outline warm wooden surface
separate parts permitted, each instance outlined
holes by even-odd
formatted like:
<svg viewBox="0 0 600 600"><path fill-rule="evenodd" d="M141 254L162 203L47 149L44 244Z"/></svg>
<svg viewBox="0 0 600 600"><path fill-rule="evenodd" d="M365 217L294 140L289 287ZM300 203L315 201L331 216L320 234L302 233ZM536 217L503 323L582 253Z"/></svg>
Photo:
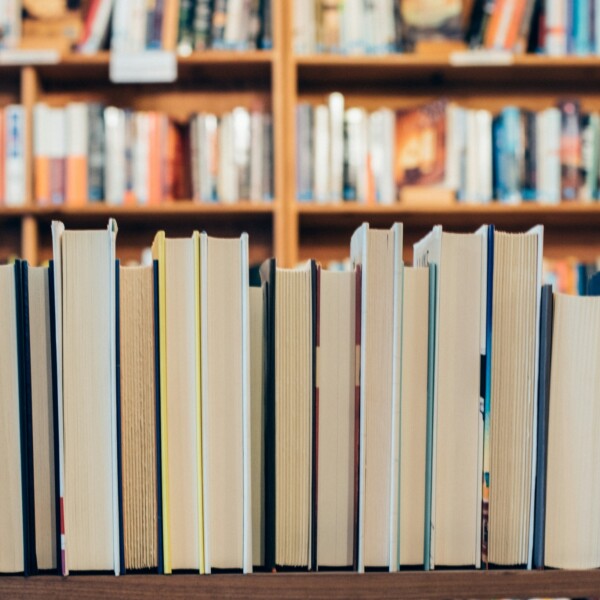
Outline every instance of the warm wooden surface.
<svg viewBox="0 0 600 600"><path fill-rule="evenodd" d="M563 572L557 571L491 571L487 572L421 572L352 574L330 573L308 574L300 573L292 574L216 575L207 576L181 575L166 576L136 575L118 577L104 576L73 576L66 578L43 576L26 579L14 577L0 578L0 596L17 599L55 598L79 600L123 597L129 600L165 598L174 599L219 597L234 598L326 598L330 599L375 598L387 599L396 598L432 599L453 598L477 598L588 597L597 595L600 590L600 571Z"/></svg>

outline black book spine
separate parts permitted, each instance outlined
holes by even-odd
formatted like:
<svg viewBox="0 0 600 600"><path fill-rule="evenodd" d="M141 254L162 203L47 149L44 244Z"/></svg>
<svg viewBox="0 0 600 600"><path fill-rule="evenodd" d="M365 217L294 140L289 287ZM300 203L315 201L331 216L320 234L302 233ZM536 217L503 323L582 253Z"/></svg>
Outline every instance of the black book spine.
<svg viewBox="0 0 600 600"><path fill-rule="evenodd" d="M22 489L23 526L24 575L34 574L37 570L35 543L34 481L31 388L30 353L29 309L27 279L28 281L28 264L18 260L14 263L16 315L18 372L19 388L21 467Z"/></svg>
<svg viewBox="0 0 600 600"><path fill-rule="evenodd" d="M159 264L157 260L153 260L154 306L154 337L155 341L154 350L155 379L156 433L156 465L157 487L157 542L158 564L158 573L163 575L164 571L162 516L163 514L162 497L162 470L161 447L161 408L160 377L160 336L159 313Z"/></svg>
<svg viewBox="0 0 600 600"><path fill-rule="evenodd" d="M262 23L261 46L262 49L273 49L272 22L271 0L262 0L261 5L261 19Z"/></svg>
<svg viewBox="0 0 600 600"><path fill-rule="evenodd" d="M312 337L312 438L311 442L312 448L312 463L311 467L312 481L312 493L311 498L312 506L311 537L311 553L309 570L317 571L317 545L318 471L318 420L319 400L317 384L317 345L319 345L319 329L320 269L318 271L315 260L311 260L311 293Z"/></svg>
<svg viewBox="0 0 600 600"><path fill-rule="evenodd" d="M542 286L540 313L540 341L539 364L538 398L537 448L536 465L534 538L533 543L533 568L544 568L545 524L546 492L547 460L547 445L549 414L550 381L552 346L553 318L553 294L551 285Z"/></svg>
<svg viewBox="0 0 600 600"><path fill-rule="evenodd" d="M275 473L276 464L275 447L275 433L276 429L275 412L275 308L276 286L276 259L269 259L262 264L260 270L265 302L265 322L264 333L265 337L264 386L264 459L265 503L265 568L269 571L275 569L276 511L276 502Z"/></svg>

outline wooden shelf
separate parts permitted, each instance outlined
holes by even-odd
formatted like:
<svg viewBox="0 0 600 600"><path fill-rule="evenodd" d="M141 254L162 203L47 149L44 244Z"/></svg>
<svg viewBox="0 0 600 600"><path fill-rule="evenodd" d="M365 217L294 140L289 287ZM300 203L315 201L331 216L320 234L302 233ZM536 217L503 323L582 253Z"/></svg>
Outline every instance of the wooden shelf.
<svg viewBox="0 0 600 600"><path fill-rule="evenodd" d="M131 599L149 599L159 597L175 599L211 597L249 598L287 598L326 597L330 599L373 598L412 598L416 599L469 598L495 598L502 597L519 598L546 597L588 597L596 595L600 587L600 571L449 571L357 574L351 573L220 575L199 576L195 575L160 576L156 575L94 576L71 576L67 578L52 576L41 576L28 578L10 577L0 579L0 595L20 599L55 598L78 600L95 597L121 597Z"/></svg>
<svg viewBox="0 0 600 600"><path fill-rule="evenodd" d="M201 52L195 52L188 56L177 58L178 68L177 84L193 81L201 85L218 82L230 85L237 81L266 82L270 79L274 54L271 50L227 51L210 50ZM98 82L109 82L110 51L103 51L95 54L82 54L74 53L64 55L58 63L35 66L42 80L65 83Z"/></svg>
<svg viewBox="0 0 600 600"><path fill-rule="evenodd" d="M352 55L324 54L297 56L293 60L296 67L299 87L328 84L350 87L367 82L381 86L398 86L399 81L444 85L484 82L496 85L500 83L552 85L561 89L568 84L576 83L587 88L598 88L598 75L600 71L600 56L576 56L554 57L533 54L515 55L512 59L512 64L477 64L458 66L452 64L448 55L406 54L383 55Z"/></svg>

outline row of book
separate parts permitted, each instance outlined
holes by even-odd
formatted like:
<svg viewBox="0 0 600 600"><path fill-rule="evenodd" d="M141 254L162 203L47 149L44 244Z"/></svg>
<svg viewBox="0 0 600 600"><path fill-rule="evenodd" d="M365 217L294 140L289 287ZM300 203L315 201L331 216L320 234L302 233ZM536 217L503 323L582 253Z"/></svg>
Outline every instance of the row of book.
<svg viewBox="0 0 600 600"><path fill-rule="evenodd" d="M196 114L185 124L176 123L164 113L152 111L137 111L92 103L73 102L60 109L39 102L34 109L34 160L35 200L38 205L59 204L84 205L88 202L104 201L111 204L156 204L166 201L192 198L197 201L230 203L245 200L260 201L273 199L273 183L272 120L270 114L238 107L218 117L209 113Z"/></svg>
<svg viewBox="0 0 600 600"><path fill-rule="evenodd" d="M371 112L359 107L345 108L345 97L337 92L330 95L326 105L299 104L297 108L297 196L300 201L333 202L348 201L391 204L413 187L437 188L447 191L459 201L472 203L536 201L555 204L562 200L590 202L599 199L600 145L600 118L597 112L583 112L577 101L566 100L539 112L508 105L496 115L484 109L469 109L441 100L413 108L394 111L384 108Z"/></svg>
<svg viewBox="0 0 600 600"><path fill-rule="evenodd" d="M589 282L600 269L600 259L590 262L582 262L573 257L562 259L554 259L544 258L543 265L543 277L544 283L552 285L555 290L562 293L585 296L593 294L594 290L589 288Z"/></svg>
<svg viewBox="0 0 600 600"><path fill-rule="evenodd" d="M70 0L68 6L72 19L75 15L81 34L74 48L85 53L97 52L109 46L112 51L123 53L135 53L153 49L176 50L185 55L194 50L204 50L209 48L245 50L272 47L271 0L163 0L152 2L141 0ZM44 9L22 0L5 0L0 6L0 48L17 48L21 40L23 9L26 9L25 17L39 22L45 19L51 29L53 21L67 18L67 3L56 3L52 7Z"/></svg>
<svg viewBox="0 0 600 600"><path fill-rule="evenodd" d="M294 0L294 47L298 54L322 53L381 54L419 50L420 44L440 42L463 42L473 49L499 50L519 53L538 52L553 55L577 54L584 55L600 53L600 19L594 3L586 0L479 0L469 3L458 0L449 0L443 3L411 1L378 0L367 3L357 0Z"/></svg>
<svg viewBox="0 0 600 600"><path fill-rule="evenodd" d="M32 267L20 262L0 267L0 307L2 311L0 417L4 432L0 440L0 572L154 570L165 574L184 569L202 573L287 567L377 569L501 566L600 568L598 472L600 401L595 371L600 357L600 299L551 293L551 286L541 286L543 227L512 235L484 225L474 233L445 233L439 225L414 246L415 267L403 264L403 226L380 231L363 224L351 237L351 270L326 270L312 261L293 269L280 268L273 258L259 266L260 286L250 286L247 235L225 240L197 233L174 240L159 231L152 246L152 265L128 268L115 261L117 226L112 219L105 231L67 231L60 222L53 222L53 260L48 267Z"/></svg>

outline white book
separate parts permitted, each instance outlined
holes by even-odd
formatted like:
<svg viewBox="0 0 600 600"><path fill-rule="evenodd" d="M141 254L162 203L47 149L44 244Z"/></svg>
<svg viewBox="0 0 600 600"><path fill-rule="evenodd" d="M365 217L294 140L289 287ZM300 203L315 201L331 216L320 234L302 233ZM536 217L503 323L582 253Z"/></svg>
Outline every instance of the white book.
<svg viewBox="0 0 600 600"><path fill-rule="evenodd" d="M294 21L293 25L294 37L293 47L296 54L310 54L315 52L316 48L316 15L315 10L316 2L303 0L293 0L293 15Z"/></svg>
<svg viewBox="0 0 600 600"><path fill-rule="evenodd" d="M481 466L482 438L480 405L481 375L480 368L481 342L485 334L486 303L484 294L487 278L485 259L486 238L483 231L472 234L459 234L443 232L441 226L435 226L431 233L414 245L415 263L422 266L436 264L435 338L435 352L433 440L430 566L479 566L481 553Z"/></svg>
<svg viewBox="0 0 600 600"><path fill-rule="evenodd" d="M220 202L231 204L238 201L238 173L235 163L235 147L233 117L232 113L227 113L222 116L219 125L219 130L218 193L218 198Z"/></svg>
<svg viewBox="0 0 600 600"><path fill-rule="evenodd" d="M324 105L319 105L314 108L313 153L314 197L317 203L325 203L329 201L331 197L330 189L330 150L329 108Z"/></svg>
<svg viewBox="0 0 600 600"><path fill-rule="evenodd" d="M126 145L125 138L125 115L122 109L114 107L106 107L104 111L105 133L105 192L107 204L123 204L126 185L125 150Z"/></svg>
<svg viewBox="0 0 600 600"><path fill-rule="evenodd" d="M460 115L465 110L453 103L449 103L446 108L446 146L448 150L446 153L445 176L446 178L445 185L448 189L458 191L460 188L462 155L459 149L461 140L464 136L464 128L460 127Z"/></svg>
<svg viewBox="0 0 600 600"><path fill-rule="evenodd" d="M4 0L4 7L5 11L2 26L3 29L2 46L9 49L18 47L21 38L22 22L22 0Z"/></svg>
<svg viewBox="0 0 600 600"><path fill-rule="evenodd" d="M374 198L377 203L388 205L395 203L395 185L393 172L394 166L394 141L395 113L389 109L379 109L368 116L369 127L368 136L369 158L374 187Z"/></svg>
<svg viewBox="0 0 600 600"><path fill-rule="evenodd" d="M466 119L466 146L465 185L465 197L464 201L468 203L476 203L478 190L478 174L477 170L479 158L478 153L478 128L476 114L476 110L467 110Z"/></svg>
<svg viewBox="0 0 600 600"><path fill-rule="evenodd" d="M247 43L249 12L249 2L246 0L228 0L227 7L227 19L224 34L224 40L226 45L230 47L241 47Z"/></svg>
<svg viewBox="0 0 600 600"><path fill-rule="evenodd" d="M252 530L250 495L250 397L248 265L248 235L243 233L241 238L223 239L210 237L203 233L200 237L201 269L201 291L202 423L205 547L205 572L210 573L212 568L252 570L251 534Z"/></svg>
<svg viewBox="0 0 600 600"><path fill-rule="evenodd" d="M67 104L65 111L66 139L66 157L86 157L88 152L88 105L83 102L72 102Z"/></svg>
<svg viewBox="0 0 600 600"><path fill-rule="evenodd" d="M536 129L542 132L540 147L540 153L538 157L538 171L540 175L540 184L538 191L540 202L552 204L561 203L561 165L560 156L561 134L561 114L559 108L551 107L537 114Z"/></svg>
<svg viewBox="0 0 600 600"><path fill-rule="evenodd" d="M116 394L116 293L115 256L116 222L111 219L106 231L65 231L62 223L53 222L53 257L55 268L55 320L58 334L56 340L58 405L60 493L64 518L62 542L63 560L63 575L71 571L103 570L120 571Z"/></svg>
<svg viewBox="0 0 600 600"><path fill-rule="evenodd" d="M491 202L493 195L492 166L492 116L489 110L477 110L475 114L478 146L477 153L478 158L476 172L478 177L476 191L476 198L479 203L487 203Z"/></svg>
<svg viewBox="0 0 600 600"><path fill-rule="evenodd" d="M123 53L134 52L138 49L134 47L132 29L136 27L133 21L134 11L134 6L137 0L114 0L114 8L112 16L111 39L110 47L112 52Z"/></svg>
<svg viewBox="0 0 600 600"><path fill-rule="evenodd" d="M25 204L26 187L25 174L25 145L26 133L25 110L22 105L7 105L4 110L6 143L5 166L5 181L4 198L6 206L21 206Z"/></svg>
<svg viewBox="0 0 600 600"><path fill-rule="evenodd" d="M567 0L545 0L545 49L547 54L553 56L564 56L567 52L567 33L566 31L568 19L567 15L568 5Z"/></svg>
<svg viewBox="0 0 600 600"><path fill-rule="evenodd" d="M251 146L250 153L250 170L249 199L253 202L260 202L263 198L263 168L264 148L265 142L264 137L263 113L257 111L253 111L250 116L250 142Z"/></svg>
<svg viewBox="0 0 600 600"><path fill-rule="evenodd" d="M20 418L20 405L17 316L15 264L0 266L0 307L3 317L0 323L0 337L2 344L0 367L0 374L2 381L0 388L0 421L3 433L0 439L0 447L3 459L0 463L0 525L2 536L0 543L0 573L16 573L24 571L23 519Z"/></svg>
<svg viewBox="0 0 600 600"><path fill-rule="evenodd" d="M343 197L344 169L344 96L338 92L331 93L328 98L329 114L329 135L330 147L329 163L330 179L329 184L330 200L336 203L341 202Z"/></svg>
<svg viewBox="0 0 600 600"><path fill-rule="evenodd" d="M389 230L371 230L366 222L353 235L351 243L351 257L354 265L361 265L361 338L360 361L361 366L359 459L358 571L362 572L367 567L383 567L393 571L398 570L397 542L398 470L399 405L401 360L400 356L402 301L402 224L396 224Z"/></svg>
<svg viewBox="0 0 600 600"><path fill-rule="evenodd" d="M251 132L250 125L250 115L247 109L240 107L236 107L232 112L232 116L233 138L234 142L233 149L237 183L236 196L237 200L241 199L246 200L249 198L250 174L250 136Z"/></svg>
<svg viewBox="0 0 600 600"><path fill-rule="evenodd" d="M347 110L345 115L346 139L347 175L345 183L347 187L344 191L344 199L353 200L362 203L366 202L367 196L367 182L368 122L367 112L361 108L352 108Z"/></svg>
<svg viewBox="0 0 600 600"><path fill-rule="evenodd" d="M365 30L365 8L363 0L346 0L343 4L341 35L343 52L350 54L359 54L364 53L366 37Z"/></svg>

